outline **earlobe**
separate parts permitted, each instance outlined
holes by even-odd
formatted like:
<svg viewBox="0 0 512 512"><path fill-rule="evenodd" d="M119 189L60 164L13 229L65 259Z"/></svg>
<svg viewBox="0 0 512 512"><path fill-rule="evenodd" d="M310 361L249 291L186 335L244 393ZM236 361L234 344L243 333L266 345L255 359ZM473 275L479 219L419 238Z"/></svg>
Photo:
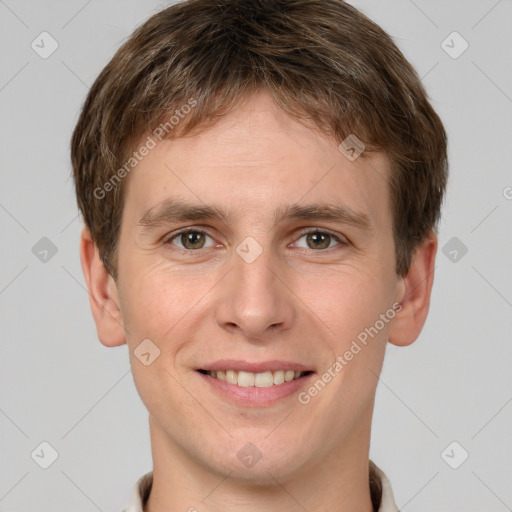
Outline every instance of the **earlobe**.
<svg viewBox="0 0 512 512"><path fill-rule="evenodd" d="M91 309L97 329L98 338L102 344L108 347L118 346L127 343L124 330L116 284L107 271L99 255L98 249L92 238L88 229L84 228L81 235L80 244L80 253L82 268L88 290Z"/></svg>
<svg viewBox="0 0 512 512"><path fill-rule="evenodd" d="M389 342L398 346L406 346L412 344L418 337L425 323L429 309L431 292L434 278L435 258L438 243L436 234L432 231L414 253L408 273L401 281L398 286L397 301L402 305L402 309L397 313L390 326L388 338Z"/></svg>

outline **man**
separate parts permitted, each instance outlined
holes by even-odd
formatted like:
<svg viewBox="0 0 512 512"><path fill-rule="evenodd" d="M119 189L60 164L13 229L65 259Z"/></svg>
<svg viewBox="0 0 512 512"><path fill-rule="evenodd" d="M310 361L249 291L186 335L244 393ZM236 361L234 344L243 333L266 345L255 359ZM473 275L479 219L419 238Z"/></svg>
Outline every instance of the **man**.
<svg viewBox="0 0 512 512"><path fill-rule="evenodd" d="M368 458L374 397L387 342L402 346L416 341L428 312L437 242L435 231L447 178L446 135L414 71L386 33L354 8L339 0L188 0L161 11L136 30L98 77L86 100L72 140L72 157L78 202L86 223L81 240L81 259L99 339L106 347L128 344L135 385L148 411L154 468L136 483L127 511L339 511L396 511L389 480Z"/></svg>

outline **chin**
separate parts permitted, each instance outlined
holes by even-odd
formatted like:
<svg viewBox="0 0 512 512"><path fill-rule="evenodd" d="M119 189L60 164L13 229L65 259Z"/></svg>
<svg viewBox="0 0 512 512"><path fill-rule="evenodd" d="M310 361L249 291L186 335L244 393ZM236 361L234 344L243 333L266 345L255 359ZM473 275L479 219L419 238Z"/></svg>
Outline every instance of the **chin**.
<svg viewBox="0 0 512 512"><path fill-rule="evenodd" d="M300 447L304 443L296 443L291 440L272 440L268 439L269 431L267 430L260 436L244 436L242 440L232 440L229 447L218 450L216 461L222 461L216 468L225 475L229 474L230 480L257 486L272 486L287 480L295 473L299 471L302 466L306 461L307 455ZM262 441L249 441L257 437ZM226 458L229 453L233 454Z"/></svg>

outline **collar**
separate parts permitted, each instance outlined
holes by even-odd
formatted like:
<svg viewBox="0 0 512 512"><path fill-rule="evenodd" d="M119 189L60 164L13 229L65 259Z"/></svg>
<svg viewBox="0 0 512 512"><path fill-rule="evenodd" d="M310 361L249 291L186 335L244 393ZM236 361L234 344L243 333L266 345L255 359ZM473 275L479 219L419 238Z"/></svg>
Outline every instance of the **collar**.
<svg viewBox="0 0 512 512"><path fill-rule="evenodd" d="M372 501L375 512L399 512L395 503L390 482L382 470L381 470L370 460L370 488ZM144 512L143 507L146 503L151 490L153 479L153 473L152 471L145 474L138 480L133 488L128 506L121 512Z"/></svg>

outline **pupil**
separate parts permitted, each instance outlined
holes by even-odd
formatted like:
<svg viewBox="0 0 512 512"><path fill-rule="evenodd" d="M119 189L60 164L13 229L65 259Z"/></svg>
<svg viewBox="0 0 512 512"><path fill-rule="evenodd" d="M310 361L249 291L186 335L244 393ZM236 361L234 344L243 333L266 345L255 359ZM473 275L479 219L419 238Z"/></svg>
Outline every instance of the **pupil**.
<svg viewBox="0 0 512 512"><path fill-rule="evenodd" d="M309 240L312 241L315 248L325 248L329 246L330 236L331 235L319 233L312 233L310 234L309 235Z"/></svg>
<svg viewBox="0 0 512 512"><path fill-rule="evenodd" d="M197 245L201 245L201 240L202 234L200 233L195 232L191 232L183 235L182 242L185 247L190 246L190 245L195 247Z"/></svg>

